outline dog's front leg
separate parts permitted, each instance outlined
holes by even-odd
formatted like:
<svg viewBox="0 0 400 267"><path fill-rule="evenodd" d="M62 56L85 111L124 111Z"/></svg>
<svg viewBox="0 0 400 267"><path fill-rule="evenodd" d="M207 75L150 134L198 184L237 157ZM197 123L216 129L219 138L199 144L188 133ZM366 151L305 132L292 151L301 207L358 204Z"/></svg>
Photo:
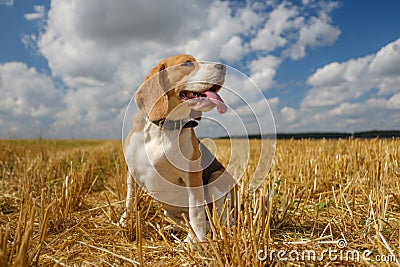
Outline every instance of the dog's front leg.
<svg viewBox="0 0 400 267"><path fill-rule="evenodd" d="M126 227L127 225L127 218L129 215L131 209L132 201L132 183L133 178L128 170L127 179L127 193L125 203L125 210L119 221L118 225L122 227Z"/></svg>
<svg viewBox="0 0 400 267"><path fill-rule="evenodd" d="M202 185L201 171L194 173L189 173L186 183L188 192L189 202L189 221L191 226L193 230L200 242L204 242L205 240L206 228L206 224L204 194L204 189ZM185 241L193 241L193 239L190 234L189 234Z"/></svg>

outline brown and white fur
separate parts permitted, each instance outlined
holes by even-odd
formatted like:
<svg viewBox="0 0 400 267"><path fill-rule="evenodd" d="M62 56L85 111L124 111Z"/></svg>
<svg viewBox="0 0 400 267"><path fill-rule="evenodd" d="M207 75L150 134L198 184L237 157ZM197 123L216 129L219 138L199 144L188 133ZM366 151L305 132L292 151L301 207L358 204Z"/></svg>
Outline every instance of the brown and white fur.
<svg viewBox="0 0 400 267"><path fill-rule="evenodd" d="M135 94L135 100L141 111L135 116L132 127L124 143L124 151L128 166L126 209L120 220L120 225L125 226L132 201L132 176L136 177L136 182L159 201L167 216L178 222L182 222L182 213L186 214L192 228L199 241L205 241L207 224L206 219L205 204L214 201L218 211L222 210L225 192L234 187L235 181L205 146L200 143L195 134L193 128L166 130L154 123L161 120L187 121L194 118L199 120L202 113L217 107L220 113L226 112L226 107L222 100L217 94L224 82L226 70L224 65L218 64L199 64L191 55L177 55L162 60L150 72L143 83ZM186 241L193 240L189 233Z"/></svg>

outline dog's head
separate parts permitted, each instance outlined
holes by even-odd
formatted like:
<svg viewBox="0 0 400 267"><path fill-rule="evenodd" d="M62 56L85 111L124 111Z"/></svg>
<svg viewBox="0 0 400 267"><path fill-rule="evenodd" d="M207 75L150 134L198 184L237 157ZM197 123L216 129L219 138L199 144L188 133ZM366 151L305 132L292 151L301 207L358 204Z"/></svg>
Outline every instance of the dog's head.
<svg viewBox="0 0 400 267"><path fill-rule="evenodd" d="M138 106L148 117L152 121L164 119L173 112L172 119L181 118L186 118L190 115L193 119L201 117L201 112L209 111L215 107L217 107L219 113L225 113L227 108L218 93L222 86L225 78L226 70L225 66L221 64L204 64L197 62L195 58L189 55L177 55L161 60L150 72L143 83L135 94L135 100Z"/></svg>

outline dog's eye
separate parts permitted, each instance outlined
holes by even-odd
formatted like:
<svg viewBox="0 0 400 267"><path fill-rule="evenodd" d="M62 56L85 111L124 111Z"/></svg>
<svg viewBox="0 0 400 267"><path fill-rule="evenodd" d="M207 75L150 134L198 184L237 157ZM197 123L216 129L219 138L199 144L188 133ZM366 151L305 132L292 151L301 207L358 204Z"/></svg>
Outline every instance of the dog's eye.
<svg viewBox="0 0 400 267"><path fill-rule="evenodd" d="M181 64L183 66L192 66L195 64L191 61L187 61Z"/></svg>

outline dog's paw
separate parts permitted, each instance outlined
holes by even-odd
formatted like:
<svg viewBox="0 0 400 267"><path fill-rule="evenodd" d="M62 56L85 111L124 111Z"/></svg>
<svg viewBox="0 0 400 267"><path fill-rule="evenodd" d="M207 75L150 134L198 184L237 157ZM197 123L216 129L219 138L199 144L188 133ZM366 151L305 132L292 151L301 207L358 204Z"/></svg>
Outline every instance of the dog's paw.
<svg viewBox="0 0 400 267"><path fill-rule="evenodd" d="M188 243L191 244L195 243L195 239L194 241L190 236L189 234L183 241L184 243Z"/></svg>
<svg viewBox="0 0 400 267"><path fill-rule="evenodd" d="M118 223L117 224L118 226L123 228L127 227L127 214L125 211L124 213L121 217Z"/></svg>
<svg viewBox="0 0 400 267"><path fill-rule="evenodd" d="M126 220L122 220L122 219L117 223L117 227L118 226L122 228L126 228L127 226Z"/></svg>

